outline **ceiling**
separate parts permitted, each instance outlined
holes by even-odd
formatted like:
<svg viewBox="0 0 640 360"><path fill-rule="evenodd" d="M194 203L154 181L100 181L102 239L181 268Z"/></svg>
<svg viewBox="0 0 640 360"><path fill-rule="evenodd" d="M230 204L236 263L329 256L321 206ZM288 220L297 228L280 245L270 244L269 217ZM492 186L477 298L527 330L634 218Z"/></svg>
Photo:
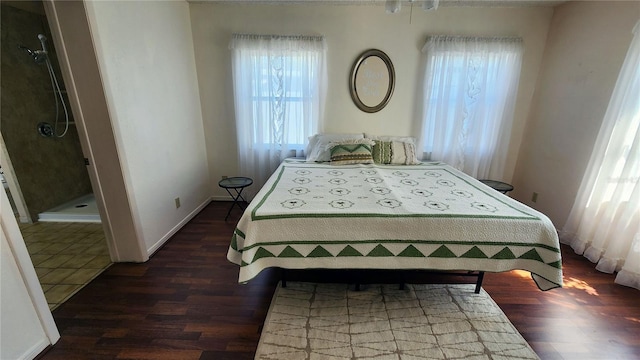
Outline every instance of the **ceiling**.
<svg viewBox="0 0 640 360"><path fill-rule="evenodd" d="M544 6L556 6L568 1L546 0L440 0L439 7L521 7ZM188 2L197 3L201 2L206 3L222 3L253 4L282 5L289 4L318 4L349 5L360 5L371 6L384 5L386 0L187 0ZM420 3L420 0L401 0L402 3Z"/></svg>

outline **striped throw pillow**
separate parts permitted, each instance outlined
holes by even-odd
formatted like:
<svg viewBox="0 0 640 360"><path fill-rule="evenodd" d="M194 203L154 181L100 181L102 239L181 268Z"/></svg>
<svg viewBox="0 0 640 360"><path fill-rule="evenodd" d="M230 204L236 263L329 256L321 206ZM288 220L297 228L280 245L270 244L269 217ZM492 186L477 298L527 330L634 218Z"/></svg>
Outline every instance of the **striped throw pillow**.
<svg viewBox="0 0 640 360"><path fill-rule="evenodd" d="M375 163L380 164L409 165L420 164L416 156L415 145L409 142L375 140L375 143L372 150L372 156Z"/></svg>
<svg viewBox="0 0 640 360"><path fill-rule="evenodd" d="M339 143L332 146L330 151L331 155L330 159L332 165L361 164L369 164L373 163L372 150L372 145L368 143Z"/></svg>

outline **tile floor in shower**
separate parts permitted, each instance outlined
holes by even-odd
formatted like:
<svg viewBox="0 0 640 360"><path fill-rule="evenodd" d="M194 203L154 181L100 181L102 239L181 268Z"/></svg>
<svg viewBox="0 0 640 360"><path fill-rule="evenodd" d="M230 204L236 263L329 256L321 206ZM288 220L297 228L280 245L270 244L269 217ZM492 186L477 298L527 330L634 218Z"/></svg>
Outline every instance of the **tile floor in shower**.
<svg viewBox="0 0 640 360"><path fill-rule="evenodd" d="M112 263L110 259L102 224L90 223L74 223L39 222L32 224L20 224L21 231L48 303L51 310L55 309L111 265Z"/></svg>

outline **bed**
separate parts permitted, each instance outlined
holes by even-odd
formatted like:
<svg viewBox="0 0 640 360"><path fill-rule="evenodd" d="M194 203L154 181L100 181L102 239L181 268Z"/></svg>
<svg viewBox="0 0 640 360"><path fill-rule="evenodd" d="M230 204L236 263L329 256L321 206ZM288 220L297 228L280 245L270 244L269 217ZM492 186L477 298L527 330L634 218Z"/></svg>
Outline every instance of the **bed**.
<svg viewBox="0 0 640 360"><path fill-rule="evenodd" d="M337 269L464 270L486 272L502 272L517 269L528 271L539 288L545 290L562 286L561 255L557 233L551 221L544 215L492 189L469 176L443 163L431 162L414 165L357 164L336 166L329 163L312 163L288 158L278 168L251 202L237 224L227 255L228 260L239 266L239 283L248 282L266 268L277 267L284 269Z"/></svg>

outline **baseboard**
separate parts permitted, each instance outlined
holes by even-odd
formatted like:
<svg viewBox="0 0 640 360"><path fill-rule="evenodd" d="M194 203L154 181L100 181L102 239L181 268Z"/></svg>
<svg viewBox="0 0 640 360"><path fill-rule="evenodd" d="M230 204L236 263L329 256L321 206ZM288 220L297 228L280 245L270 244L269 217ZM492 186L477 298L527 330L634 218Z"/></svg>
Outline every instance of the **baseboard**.
<svg viewBox="0 0 640 360"><path fill-rule="evenodd" d="M17 359L26 359L24 360L33 359L38 359L48 348L51 344L46 340L43 339L35 344L22 355Z"/></svg>
<svg viewBox="0 0 640 360"><path fill-rule="evenodd" d="M201 211L212 201L212 197L209 197L201 204L195 209L191 212L181 221L151 247L147 251L149 257L153 256L168 240Z"/></svg>
<svg viewBox="0 0 640 360"><path fill-rule="evenodd" d="M211 201L228 201L230 202L234 200L231 197L227 196L212 196L211 199Z"/></svg>

